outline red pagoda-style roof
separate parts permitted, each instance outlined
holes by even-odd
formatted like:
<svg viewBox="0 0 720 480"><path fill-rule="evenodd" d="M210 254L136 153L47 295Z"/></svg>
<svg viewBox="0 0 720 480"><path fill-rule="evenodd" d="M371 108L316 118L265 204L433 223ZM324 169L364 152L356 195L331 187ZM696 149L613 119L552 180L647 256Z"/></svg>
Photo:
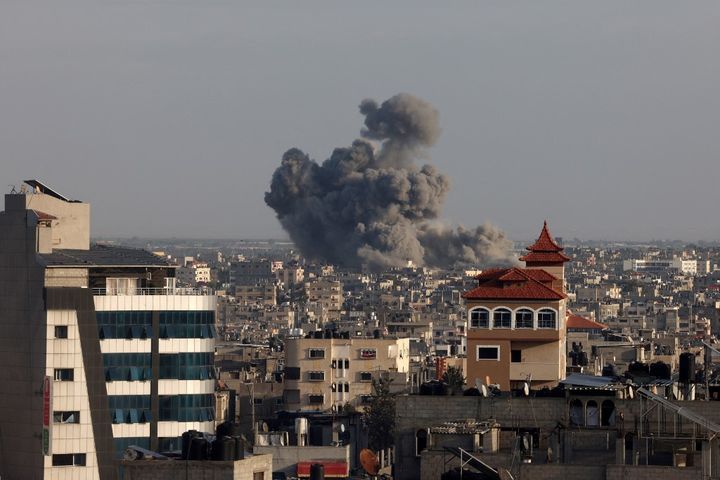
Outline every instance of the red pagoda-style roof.
<svg viewBox="0 0 720 480"><path fill-rule="evenodd" d="M519 259L527 263L543 263L541 264L563 263L569 261L569 257L562 253L563 249L555 241L549 231L546 220L545 221L540 235L533 245L526 248L531 252Z"/></svg>
<svg viewBox="0 0 720 480"><path fill-rule="evenodd" d="M567 298L564 293L553 288L552 283L559 279L543 270L514 268L487 270L476 277L479 283L477 287L463 294L463 298L470 299L495 300L546 300L555 301Z"/></svg>

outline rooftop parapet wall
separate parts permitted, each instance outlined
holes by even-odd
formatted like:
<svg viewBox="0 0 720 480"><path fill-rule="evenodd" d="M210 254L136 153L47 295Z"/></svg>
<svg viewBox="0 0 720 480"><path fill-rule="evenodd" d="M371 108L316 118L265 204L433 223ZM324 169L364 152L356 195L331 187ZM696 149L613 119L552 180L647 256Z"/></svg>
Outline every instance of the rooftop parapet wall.
<svg viewBox="0 0 720 480"><path fill-rule="evenodd" d="M397 431L414 430L445 422L471 418L481 420L493 418L503 427L535 427L543 429L554 429L559 421L568 426L569 400L573 398L594 399L612 399L618 413L622 412L626 431L634 430L636 421L640 411L640 399L624 400L612 396L602 397L587 396L577 397L571 394L568 398L558 397L525 398L521 397L494 397L432 396L410 395L397 397ZM673 403L690 410L716 423L720 423L720 403L713 401L708 402L698 401L674 401Z"/></svg>
<svg viewBox="0 0 720 480"><path fill-rule="evenodd" d="M535 426L552 429L567 416L567 403L565 398L496 398L449 396L428 396L413 395L397 397L397 432L408 429L414 430L448 421L455 421L463 419L481 419L495 418L503 427L510 426Z"/></svg>

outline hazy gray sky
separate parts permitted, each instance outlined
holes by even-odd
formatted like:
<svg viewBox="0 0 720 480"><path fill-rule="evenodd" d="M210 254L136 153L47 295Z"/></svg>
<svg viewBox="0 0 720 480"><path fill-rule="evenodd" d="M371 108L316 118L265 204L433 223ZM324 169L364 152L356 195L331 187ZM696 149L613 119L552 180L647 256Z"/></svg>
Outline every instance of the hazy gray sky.
<svg viewBox="0 0 720 480"><path fill-rule="evenodd" d="M636 1L503 1L441 2L400 1L386 2L258 2L205 0L61 1L2 0L0 6L0 186L36 177L71 197L92 202L95 235L226 237L283 236L282 230L262 197L284 150L297 145L319 161L359 136L362 119L356 107L365 96L383 100L401 91L429 100L439 111L443 135L431 152L432 162L454 182L445 206L446 221L471 226L490 220L519 240L535 236L546 217L554 233L565 237L629 239L720 239L720 162L720 2Z"/></svg>

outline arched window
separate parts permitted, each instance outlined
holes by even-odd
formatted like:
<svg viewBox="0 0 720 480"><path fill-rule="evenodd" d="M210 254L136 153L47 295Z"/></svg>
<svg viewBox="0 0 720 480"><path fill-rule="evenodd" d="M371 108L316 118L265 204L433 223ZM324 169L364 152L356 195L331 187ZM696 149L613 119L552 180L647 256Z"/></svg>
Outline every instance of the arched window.
<svg viewBox="0 0 720 480"><path fill-rule="evenodd" d="M584 426L585 422L584 408L582 402L578 399L574 399L570 404L570 424L577 426Z"/></svg>
<svg viewBox="0 0 720 480"><path fill-rule="evenodd" d="M586 426L591 427L596 427L600 425L599 411L597 403L593 400L589 400L586 405Z"/></svg>
<svg viewBox="0 0 720 480"><path fill-rule="evenodd" d="M477 308L470 311L470 328L489 328L489 321L490 313L488 309L482 308Z"/></svg>
<svg viewBox="0 0 720 480"><path fill-rule="evenodd" d="M543 309L538 312L538 328L552 329L556 329L556 314L554 310L547 309Z"/></svg>
<svg viewBox="0 0 720 480"><path fill-rule="evenodd" d="M609 400L602 401L601 410L601 426L615 426L615 406L613 401Z"/></svg>
<svg viewBox="0 0 720 480"><path fill-rule="evenodd" d="M512 313L509 309L503 308L499 308L494 310L493 315L493 328L511 328L511 319Z"/></svg>
<svg viewBox="0 0 720 480"><path fill-rule="evenodd" d="M521 309L515 312L515 328L526 328L533 329L533 312L528 309Z"/></svg>

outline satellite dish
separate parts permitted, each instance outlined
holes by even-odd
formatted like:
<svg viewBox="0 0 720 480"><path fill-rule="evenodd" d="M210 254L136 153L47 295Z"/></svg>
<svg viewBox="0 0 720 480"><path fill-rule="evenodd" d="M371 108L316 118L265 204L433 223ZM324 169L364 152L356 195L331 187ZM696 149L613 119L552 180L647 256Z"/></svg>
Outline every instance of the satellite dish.
<svg viewBox="0 0 720 480"><path fill-rule="evenodd" d="M481 384L481 386L480 390L483 397L487 398L488 396L488 390L486 386L487 385Z"/></svg>
<svg viewBox="0 0 720 480"><path fill-rule="evenodd" d="M634 399L634 391L632 387L630 385L628 388L628 395L630 399Z"/></svg>
<svg viewBox="0 0 720 480"><path fill-rule="evenodd" d="M378 458L375 453L368 449L363 449L360 453L360 462L365 470L369 475L374 476L378 474L380 466Z"/></svg>
<svg viewBox="0 0 720 480"><path fill-rule="evenodd" d="M263 421L261 425L261 429L264 433L268 433L269 431L269 427L267 423Z"/></svg>
<svg viewBox="0 0 720 480"><path fill-rule="evenodd" d="M530 445L527 434L522 437L522 442L523 448L525 451L529 451L530 449Z"/></svg>
<svg viewBox="0 0 720 480"><path fill-rule="evenodd" d="M340 432L343 433L347 430L346 429L345 425L341 423L340 426Z"/></svg>
<svg viewBox="0 0 720 480"><path fill-rule="evenodd" d="M529 396L530 392L530 388L528 383L526 382L524 382L523 387L523 392L525 396Z"/></svg>

